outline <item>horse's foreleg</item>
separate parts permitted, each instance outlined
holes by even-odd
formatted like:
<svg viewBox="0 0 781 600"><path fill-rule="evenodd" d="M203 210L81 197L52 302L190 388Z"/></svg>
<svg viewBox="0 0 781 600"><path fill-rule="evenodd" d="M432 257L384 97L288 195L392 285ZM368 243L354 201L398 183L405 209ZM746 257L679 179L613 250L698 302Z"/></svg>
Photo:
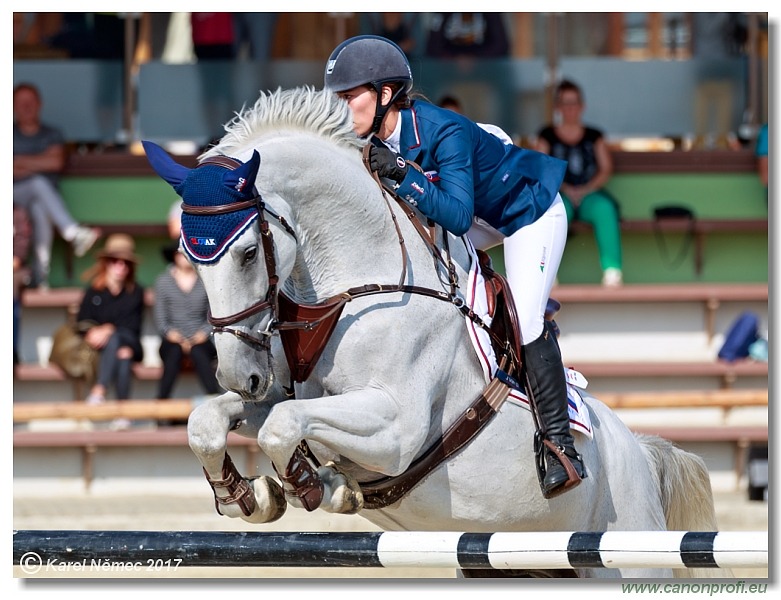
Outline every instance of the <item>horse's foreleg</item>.
<svg viewBox="0 0 781 600"><path fill-rule="evenodd" d="M249 522L258 523L270 522L281 517L285 512L286 504L281 487L273 479L263 476L247 480L241 476L227 453L227 437L229 431L234 430L245 436L254 437L269 410L261 404L244 403L238 395L229 392L197 407L188 419L188 435L189 445L203 466L204 473L214 492L216 508L220 514L231 517L239 517Z"/></svg>
<svg viewBox="0 0 781 600"><path fill-rule="evenodd" d="M355 513L363 507L363 499L356 481L331 464L315 469L305 460L298 446L301 440L316 442L330 451L333 455L326 458L337 461L343 457L365 469L382 474L393 475L403 472L425 442L429 419L428 415L410 407L403 408L389 390L378 386L322 398L284 402L274 407L260 429L258 436L259 444L272 461L284 482L289 503L311 510L318 507L330 512L343 513Z"/></svg>

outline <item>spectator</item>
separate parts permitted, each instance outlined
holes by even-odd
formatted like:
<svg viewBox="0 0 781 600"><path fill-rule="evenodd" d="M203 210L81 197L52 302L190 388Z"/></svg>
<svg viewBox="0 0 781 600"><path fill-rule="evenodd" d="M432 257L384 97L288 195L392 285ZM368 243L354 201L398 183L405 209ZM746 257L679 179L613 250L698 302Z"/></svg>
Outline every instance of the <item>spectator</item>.
<svg viewBox="0 0 781 600"><path fill-rule="evenodd" d="M234 41L236 46L234 52L239 57L246 42L247 48L247 55L249 59L259 61L266 61L271 58L275 27L278 17L278 13L268 12L241 12L233 14L234 21L233 23L235 35Z"/></svg>
<svg viewBox="0 0 781 600"><path fill-rule="evenodd" d="M461 57L484 58L498 58L507 57L509 50L509 43L501 13L434 13L427 42L427 55L433 58L454 58Z"/></svg>
<svg viewBox="0 0 781 600"><path fill-rule="evenodd" d="M583 95L579 85L565 79L556 88L554 106L560 118L559 124L547 126L540 131L536 150L567 161L567 171L561 189L569 221L580 220L589 223L593 226L603 272L602 284L611 288L622 285L622 258L619 208L617 202L604 188L612 174L612 158L601 131L583 124L581 119L584 108Z"/></svg>
<svg viewBox="0 0 781 600"><path fill-rule="evenodd" d="M19 344L20 340L21 300L21 291L29 284L30 276L27 260L31 243L31 227L29 217L26 210L20 206L14 205L13 210L13 319L13 360L15 365L20 362Z"/></svg>
<svg viewBox="0 0 781 600"><path fill-rule="evenodd" d="M157 399L169 398L181 369L183 358L190 357L205 393L216 394L221 392L215 373L216 350L210 336L211 328L207 320L208 300L205 289L195 269L179 249L178 241L162 251L170 266L155 281L155 303L153 311L156 328L161 337L160 356L163 362L163 374L159 384Z"/></svg>
<svg viewBox="0 0 781 600"><path fill-rule="evenodd" d="M194 52L198 60L219 59L231 59L236 56L234 24L232 13L204 12L192 12L191 17L191 27Z"/></svg>
<svg viewBox="0 0 781 600"><path fill-rule="evenodd" d="M384 13L370 13L371 25L371 33L377 35L387 38L394 42L402 48L407 56L415 55L416 43L414 32L417 16L413 13L382 12Z"/></svg>
<svg viewBox="0 0 781 600"><path fill-rule="evenodd" d="M123 60L125 52L125 17L118 13L100 12L64 12L59 17L59 30L53 31L48 39L48 44L53 48L63 50L72 59Z"/></svg>
<svg viewBox="0 0 781 600"><path fill-rule="evenodd" d="M736 94L741 84L733 65L734 59L745 55L745 44L747 40L747 18L745 14L734 12L716 12L705 11L692 13L692 50L695 82L694 103L695 128L698 146L710 149L714 147L729 147L729 136L732 129L734 106L736 102Z"/></svg>
<svg viewBox="0 0 781 600"><path fill-rule="evenodd" d="M108 387L114 382L117 399L129 399L132 376L132 363L144 359L140 338L144 306L144 289L135 281L135 270L140 259L135 253L135 241L127 234L113 234L107 238L104 248L98 254L98 263L83 275L91 282L85 292L77 317L80 330L84 332L86 341L93 347L100 350L100 359L97 379L86 401L92 404L104 403ZM126 426L128 422L116 422L116 426Z"/></svg>
<svg viewBox="0 0 781 600"><path fill-rule="evenodd" d="M35 284L47 288L53 239L53 228L56 227L64 239L72 244L76 256L84 256L99 236L99 231L79 225L69 213L58 190L58 177L65 164L65 152L62 134L58 129L41 122L40 117L42 102L38 89L30 83L22 83L15 86L13 93L14 124L13 129L13 203L27 209L33 226L34 272Z"/></svg>
<svg viewBox="0 0 781 600"><path fill-rule="evenodd" d="M169 236L172 240L178 241L180 237L181 227L181 218L182 212L180 200L176 200L170 208L167 218L167 225Z"/></svg>
<svg viewBox="0 0 781 600"><path fill-rule="evenodd" d="M768 150L769 138L768 125L766 122L760 129L759 131L755 148L755 152L757 159L757 169L759 178L765 189L767 194L768 182L769 154Z"/></svg>
<svg viewBox="0 0 781 600"><path fill-rule="evenodd" d="M464 114L462 105L459 99L454 96L449 95L445 95L438 100L438 105L443 108L450 110L459 114Z"/></svg>

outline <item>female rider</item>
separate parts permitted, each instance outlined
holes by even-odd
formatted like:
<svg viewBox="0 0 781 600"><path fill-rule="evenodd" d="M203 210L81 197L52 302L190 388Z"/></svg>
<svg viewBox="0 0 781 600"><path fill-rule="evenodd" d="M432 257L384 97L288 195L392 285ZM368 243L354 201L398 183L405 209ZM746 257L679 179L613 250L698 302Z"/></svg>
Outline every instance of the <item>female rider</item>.
<svg viewBox="0 0 781 600"><path fill-rule="evenodd" d="M569 459L579 476L568 476L558 454L546 448L546 471L542 486L544 497L552 497L577 485L586 474L569 428L565 374L556 337L543 318L567 238L567 216L558 192L566 170L566 162L503 142L463 116L409 96L412 85L411 67L403 51L394 42L378 36L364 35L348 39L333 50L325 69L325 86L346 100L351 109L355 133L362 137L373 136L369 158L370 168L380 176L394 181L397 194L454 235L468 235L477 248L484 249L503 243L507 277L519 315L524 363L545 435ZM405 161L415 161L426 174L408 166Z"/></svg>

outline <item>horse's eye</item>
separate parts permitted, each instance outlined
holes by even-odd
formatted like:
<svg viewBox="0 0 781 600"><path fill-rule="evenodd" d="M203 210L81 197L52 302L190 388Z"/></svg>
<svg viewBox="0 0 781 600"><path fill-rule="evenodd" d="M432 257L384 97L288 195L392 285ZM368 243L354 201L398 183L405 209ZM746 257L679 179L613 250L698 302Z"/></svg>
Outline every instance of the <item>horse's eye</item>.
<svg viewBox="0 0 781 600"><path fill-rule="evenodd" d="M257 246L253 246L246 249L244 256L244 264L248 264L255 260L256 256L257 256L258 250Z"/></svg>

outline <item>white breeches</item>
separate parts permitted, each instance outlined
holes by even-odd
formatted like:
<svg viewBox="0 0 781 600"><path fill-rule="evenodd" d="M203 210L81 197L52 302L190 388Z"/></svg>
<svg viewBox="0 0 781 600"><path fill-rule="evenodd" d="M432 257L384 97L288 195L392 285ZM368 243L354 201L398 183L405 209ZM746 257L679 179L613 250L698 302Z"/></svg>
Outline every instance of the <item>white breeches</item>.
<svg viewBox="0 0 781 600"><path fill-rule="evenodd" d="M544 315L550 293L555 281L567 239L567 217L562 198L558 195L548 210L536 221L520 229L510 236L505 236L482 220L475 218L467 234L475 247L483 251L503 243L506 274L516 306L523 345L527 344L537 339L543 331Z"/></svg>

